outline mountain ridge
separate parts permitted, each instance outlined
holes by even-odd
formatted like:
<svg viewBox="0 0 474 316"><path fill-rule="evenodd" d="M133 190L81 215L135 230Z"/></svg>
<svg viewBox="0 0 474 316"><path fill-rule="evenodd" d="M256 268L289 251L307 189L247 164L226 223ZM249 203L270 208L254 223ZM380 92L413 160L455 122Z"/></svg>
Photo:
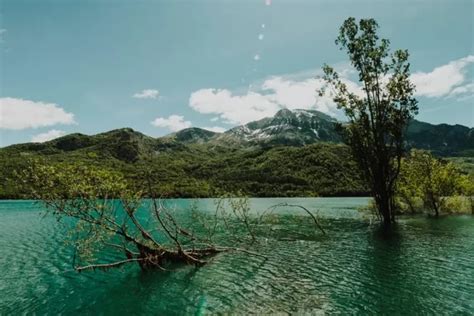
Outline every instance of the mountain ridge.
<svg viewBox="0 0 474 316"><path fill-rule="evenodd" d="M334 125L339 122L334 118L324 113L314 110L294 110L282 109L272 116L231 128L223 133L214 132L198 127L191 127L160 137L155 138L144 134L131 128L121 128L93 135L87 135L79 133L70 134L42 143L27 143L11 145L0 149L5 150L12 148L28 151L64 151L79 150L90 147L99 146L108 151L118 158L127 161L135 161L154 152L179 148L190 145L205 145L221 147L261 147L265 148L277 146L302 146L320 142L343 143ZM435 124L413 120L407 130L407 143L408 147L430 150L434 153L441 156L474 156L474 129L463 125Z"/></svg>

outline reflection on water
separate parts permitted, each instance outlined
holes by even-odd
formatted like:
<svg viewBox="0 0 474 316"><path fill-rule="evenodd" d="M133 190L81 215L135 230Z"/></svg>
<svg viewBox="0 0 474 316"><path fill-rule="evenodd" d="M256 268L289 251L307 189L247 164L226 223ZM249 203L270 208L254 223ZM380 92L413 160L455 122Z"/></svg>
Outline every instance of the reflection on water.
<svg viewBox="0 0 474 316"><path fill-rule="evenodd" d="M63 228L50 217L41 218L37 207L28 201L0 202L0 314L20 313L109 314L157 314L264 313L281 312L285 313L402 314L471 314L474 308L474 217L464 216L439 219L415 218L401 219L395 228L387 234L360 218L355 209L367 203L367 199L357 198L313 199L291 199L290 203L298 203L312 209L319 208L328 236L314 235L311 220L305 220L303 212L283 209L279 211L281 229L273 236L262 241L256 250L266 255L268 259L238 253L219 255L209 264L198 269L185 266L176 267L172 272L142 272L135 265L107 272L77 273L71 270L72 250L62 246ZM256 212L289 199L252 199L252 209ZM211 200L199 200L199 208L205 210L214 207ZM190 200L169 201L184 209L191 204Z"/></svg>

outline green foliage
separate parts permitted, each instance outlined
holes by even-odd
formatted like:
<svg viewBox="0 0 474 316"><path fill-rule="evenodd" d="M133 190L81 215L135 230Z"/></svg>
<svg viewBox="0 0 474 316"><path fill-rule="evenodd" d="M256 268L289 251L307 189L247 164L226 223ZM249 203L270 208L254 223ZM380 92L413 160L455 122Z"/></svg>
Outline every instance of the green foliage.
<svg viewBox="0 0 474 316"><path fill-rule="evenodd" d="M219 196L223 193L236 193L240 191L245 195L266 197L279 196L334 196L363 195L367 194L367 189L350 155L349 148L343 145L321 143L302 147L285 147L242 149L204 145L187 145L169 150L163 150L148 154L140 154L138 160L131 162L117 159L115 153L88 147L83 149L67 151L59 151L50 145L47 155L43 152L48 148L44 147L39 151L26 151L24 147L11 147L0 151L0 176L3 180L0 184L0 198L33 198L31 194L25 191L13 174L13 170L23 170L29 166L31 159L42 159L47 165L67 170L66 165L80 165L109 172L113 170L122 175L134 191L147 191L147 175L150 174L153 192L159 192L164 197L208 197Z"/></svg>
<svg viewBox="0 0 474 316"><path fill-rule="evenodd" d="M470 211L474 216L474 174L470 173L472 174L464 175L460 178L460 179L458 183L460 187L462 193L466 198L469 204Z"/></svg>
<svg viewBox="0 0 474 316"><path fill-rule="evenodd" d="M474 177L474 157L446 157L445 159L448 161L452 162L464 173L470 176L470 177Z"/></svg>
<svg viewBox="0 0 474 316"><path fill-rule="evenodd" d="M463 210L466 198L458 196L465 195L470 199L474 192L474 185L472 179L468 175L463 175L458 167L451 162L434 158L431 153L421 150L412 150L409 156L402 161L400 178L397 184L397 197L401 203L402 211L408 211L412 213L420 212L426 210L438 216L441 211L450 213Z"/></svg>
<svg viewBox="0 0 474 316"><path fill-rule="evenodd" d="M120 226L117 222L118 214L124 210L134 210L132 203L140 198L140 192L136 193L129 192L127 182L121 174L117 172L79 163L59 163L52 165L43 160L30 160L27 168L23 169L15 174L21 183L24 192L28 192L30 196L41 201L49 212L60 220L73 219L72 226L68 231L66 243L74 246L79 260L90 263L97 259L97 255L106 243L113 241L118 232L122 231L124 235L126 231L126 225ZM120 198L120 205L110 198Z"/></svg>
<svg viewBox="0 0 474 316"><path fill-rule="evenodd" d="M33 196L39 196L42 200L65 199L63 200L80 198L87 199L97 199L123 195L126 190L126 184L125 180L121 174L117 172L83 164L59 163L54 166L47 164L43 161L31 161L28 167L21 172L18 176L23 182L30 189Z"/></svg>
<svg viewBox="0 0 474 316"><path fill-rule="evenodd" d="M409 80L410 72L410 65L408 61L408 50L397 50L389 54L389 39L379 39L377 34L378 24L374 19L362 19L357 23L354 18L348 18L341 27L336 43L341 49L346 51L353 66L358 73L363 91L363 96L348 87L345 82L334 69L329 66L324 66L324 78L328 86L320 91L320 95L324 95L329 87L334 100L338 107L344 111L349 123L339 126L347 144L351 147L354 157L364 174L369 184L379 212L387 225L394 220L393 199L394 187L399 168L400 160L404 152L405 131L409 122L417 112L417 102L413 95L415 87Z"/></svg>

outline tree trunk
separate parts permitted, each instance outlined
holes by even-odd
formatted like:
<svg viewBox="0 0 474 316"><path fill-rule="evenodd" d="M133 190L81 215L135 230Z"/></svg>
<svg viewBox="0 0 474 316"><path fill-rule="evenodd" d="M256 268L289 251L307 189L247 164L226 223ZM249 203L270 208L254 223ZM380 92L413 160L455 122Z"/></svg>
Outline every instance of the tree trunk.
<svg viewBox="0 0 474 316"><path fill-rule="evenodd" d="M389 200L387 199L386 198L383 202L382 200L383 206L382 210L381 208L383 220L385 226L391 226L392 223L394 219L392 217Z"/></svg>
<svg viewBox="0 0 474 316"><path fill-rule="evenodd" d="M431 197L432 206L434 211L435 211L435 217L439 217L439 207L435 197L433 193L430 193Z"/></svg>
<svg viewBox="0 0 474 316"><path fill-rule="evenodd" d="M435 213L435 217L439 217L439 209L436 202L434 201L433 200L433 205Z"/></svg>
<svg viewBox="0 0 474 316"><path fill-rule="evenodd" d="M394 223L395 223L395 215L396 206L395 202L394 195L393 191L390 192L393 192L389 194L389 198L390 202L389 207L390 205L390 210L389 210L391 217L391 222Z"/></svg>
<svg viewBox="0 0 474 316"><path fill-rule="evenodd" d="M384 226L389 227L394 222L394 218L391 209L391 199L389 195L382 189L380 193L376 194L376 204L378 211L382 218Z"/></svg>

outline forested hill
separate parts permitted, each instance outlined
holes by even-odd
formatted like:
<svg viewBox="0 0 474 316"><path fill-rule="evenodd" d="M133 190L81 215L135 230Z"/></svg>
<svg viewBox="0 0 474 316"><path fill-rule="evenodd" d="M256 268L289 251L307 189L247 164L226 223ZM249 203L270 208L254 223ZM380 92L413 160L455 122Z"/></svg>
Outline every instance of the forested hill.
<svg viewBox="0 0 474 316"><path fill-rule="evenodd" d="M63 162L80 162L123 172L138 189L143 185L143 175L146 170L153 172L155 191L174 197L203 197L212 196L225 192L241 192L253 196L315 196L365 195L367 191L347 148L341 141L334 128L335 119L316 111L296 111L282 110L274 116L231 129L223 133L216 133L198 128L191 128L159 138L153 138L128 128L120 129L91 136L80 134L71 134L48 142L19 144L0 149L0 198L25 198L13 176L13 171L23 168L31 158L40 158L52 164ZM463 126L437 125L413 121L408 130L408 142L410 146L432 150L436 155L451 156L474 156L474 130Z"/></svg>

